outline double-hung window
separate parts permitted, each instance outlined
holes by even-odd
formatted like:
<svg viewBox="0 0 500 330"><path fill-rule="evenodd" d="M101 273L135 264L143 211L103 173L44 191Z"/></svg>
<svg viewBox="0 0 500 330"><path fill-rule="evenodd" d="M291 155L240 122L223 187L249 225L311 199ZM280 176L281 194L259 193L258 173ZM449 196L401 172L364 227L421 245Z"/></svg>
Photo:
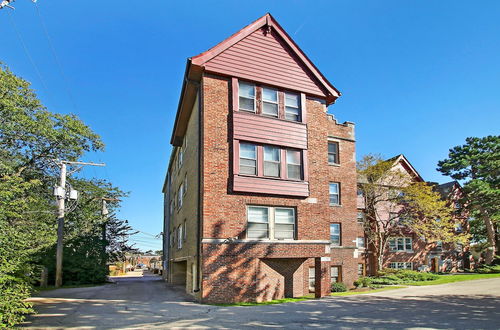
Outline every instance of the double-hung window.
<svg viewBox="0 0 500 330"><path fill-rule="evenodd" d="M177 242L177 247L178 249L182 249L183 243L183 226L180 225L178 228L177 233L178 233Z"/></svg>
<svg viewBox="0 0 500 330"><path fill-rule="evenodd" d="M178 200L178 204L177 206L179 209L182 208L183 202L183 196L184 184L182 183L179 188L177 195Z"/></svg>
<svg viewBox="0 0 500 330"><path fill-rule="evenodd" d="M364 223L365 221L365 213L362 211L358 211L357 214L357 222L360 223Z"/></svg>
<svg viewBox="0 0 500 330"><path fill-rule="evenodd" d="M300 121L300 102L299 95L297 94L285 92L285 119L295 121Z"/></svg>
<svg viewBox="0 0 500 330"><path fill-rule="evenodd" d="M281 165L280 160L280 148L272 146L264 146L264 176L276 177L280 177L280 169Z"/></svg>
<svg viewBox="0 0 500 330"><path fill-rule="evenodd" d="M287 179L301 180L302 176L301 169L302 165L301 164L301 155L300 151L287 149L289 150L286 150L287 160Z"/></svg>
<svg viewBox="0 0 500 330"><path fill-rule="evenodd" d="M248 219L247 238L269 238L269 207L248 206Z"/></svg>
<svg viewBox="0 0 500 330"><path fill-rule="evenodd" d="M339 143L330 141L329 143L328 141L328 163L331 164L339 164Z"/></svg>
<svg viewBox="0 0 500 330"><path fill-rule="evenodd" d="M274 208L274 239L294 239L295 227L295 208Z"/></svg>
<svg viewBox="0 0 500 330"><path fill-rule="evenodd" d="M329 185L329 201L330 205L340 205L340 183L336 182L331 182Z"/></svg>
<svg viewBox="0 0 500 330"><path fill-rule="evenodd" d="M358 263L357 271L357 275L360 276L365 276L365 264L363 263Z"/></svg>
<svg viewBox="0 0 500 330"><path fill-rule="evenodd" d="M389 268L398 269L409 269L409 270L413 269L413 267L412 262L391 262L389 266Z"/></svg>
<svg viewBox="0 0 500 330"><path fill-rule="evenodd" d="M296 217L294 208L280 207L252 206L248 206L247 217L248 222L247 233L247 237L252 239L295 239L295 227Z"/></svg>
<svg viewBox="0 0 500 330"><path fill-rule="evenodd" d="M356 242L357 249L358 248L360 248L364 249L365 247L365 238L363 237L357 237Z"/></svg>
<svg viewBox="0 0 500 330"><path fill-rule="evenodd" d="M412 252L412 238L410 237L399 237L397 238L391 238L389 241L389 245L390 251L397 252Z"/></svg>
<svg viewBox="0 0 500 330"><path fill-rule="evenodd" d="M184 176L183 187L183 195L186 195L187 191L187 173L185 177Z"/></svg>
<svg viewBox="0 0 500 330"><path fill-rule="evenodd" d="M255 94L256 96L255 89L255 85L248 83L243 82L239 82L239 110L251 112L255 112Z"/></svg>
<svg viewBox="0 0 500 330"><path fill-rule="evenodd" d="M257 149L256 145L248 143L240 143L240 168L239 170L241 174L257 175Z"/></svg>
<svg viewBox="0 0 500 330"><path fill-rule="evenodd" d="M278 91L274 89L263 87L262 90L262 113L269 116L278 117Z"/></svg>
<svg viewBox="0 0 500 330"><path fill-rule="evenodd" d="M338 223L333 223L335 224L330 224L330 239L331 245L336 246L340 246L341 244L341 225Z"/></svg>
<svg viewBox="0 0 500 330"><path fill-rule="evenodd" d="M331 266L331 273L330 275L331 279L331 283L334 283L341 282L341 266Z"/></svg>

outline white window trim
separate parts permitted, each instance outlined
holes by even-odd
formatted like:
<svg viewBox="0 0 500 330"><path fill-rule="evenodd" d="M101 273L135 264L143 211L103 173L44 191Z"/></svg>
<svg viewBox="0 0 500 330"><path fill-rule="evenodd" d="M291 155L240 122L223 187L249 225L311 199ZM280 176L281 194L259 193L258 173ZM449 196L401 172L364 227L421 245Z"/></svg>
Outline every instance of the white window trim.
<svg viewBox="0 0 500 330"><path fill-rule="evenodd" d="M413 262L392 262L389 264L389 268L396 269L406 269L413 270ZM403 265L402 266L402 267L399 266ZM409 269L408 267L409 264Z"/></svg>
<svg viewBox="0 0 500 330"><path fill-rule="evenodd" d="M253 207L266 208L268 209L268 238L261 238L257 240L285 241L291 241L296 240L297 232L297 218L296 211L294 207L279 206L272 207L268 206L256 205L247 205L246 211L247 213L246 217L247 219L247 226L248 222L249 208ZM293 239L275 239L275 209L291 209L293 212L294 224L294 228ZM248 225L246 230L248 231Z"/></svg>
<svg viewBox="0 0 500 330"><path fill-rule="evenodd" d="M356 246L359 249L365 249L366 247L366 241L364 237L356 237L356 242L355 240ZM360 246L359 244L359 240L362 239L363 241L363 246Z"/></svg>
<svg viewBox="0 0 500 330"><path fill-rule="evenodd" d="M412 237L393 237L389 239L388 243L390 252L401 252L412 253L414 252L413 247L413 241ZM402 250L398 250L398 246L397 241L399 239L403 239L403 248ZM406 249L406 239L409 239L410 241L411 249ZM391 243L390 245L391 240L394 240L395 242L396 249L391 249Z"/></svg>
<svg viewBox="0 0 500 330"><path fill-rule="evenodd" d="M290 121L297 122L301 122L302 120L302 107L301 94L299 93L290 92L284 91L283 96L283 97L284 119ZM287 106L286 101L286 94L295 95L298 97L298 107L288 106ZM298 120L291 120L286 118L287 112L287 107L298 109Z"/></svg>
<svg viewBox="0 0 500 330"><path fill-rule="evenodd" d="M261 102L262 110L261 108L262 115L271 117L276 118L280 117L279 116L279 95L278 90L270 87L266 87L262 86L261 89ZM264 100L264 89L270 90L275 92L276 94L276 102ZM264 112L264 103L275 104L277 109L277 111L276 115L270 114Z"/></svg>
<svg viewBox="0 0 500 330"><path fill-rule="evenodd" d="M341 206L341 186L340 182L329 182L329 192L328 197L329 205L332 206ZM330 192L330 185L332 184L337 184L337 189L338 203L331 203L330 200L330 196L332 195Z"/></svg>
<svg viewBox="0 0 500 330"><path fill-rule="evenodd" d="M239 156L238 160L239 166L238 170L241 175L258 176L259 160L258 153L258 145L254 143L248 142L242 142L240 141L238 145L239 151ZM243 159L255 161L255 174L253 174L241 173L241 160ZM242 144L252 145L254 146L255 154L255 159L252 158L242 157L241 148Z"/></svg>
<svg viewBox="0 0 500 330"><path fill-rule="evenodd" d="M244 81L238 81L238 110L241 111L252 113L257 113L257 105L256 107L257 99L257 94L256 85L252 83ZM239 99L242 98L249 99L248 97L242 96L240 94L240 86L241 84L252 85L254 90L254 98L253 96L254 109L253 111L241 108L241 102L239 102Z"/></svg>
<svg viewBox="0 0 500 330"><path fill-rule="evenodd" d="M263 170L263 175L264 177L275 178L280 178L281 176L281 161L282 163L281 151L282 149L278 146L268 145L264 145L262 146L263 154L263 164L262 162ZM265 147L270 148L277 149L278 151L278 161L273 161L265 160ZM278 175L276 176L265 175L265 164L266 162L276 164L278 165ZM257 166L258 168L258 164L257 162Z"/></svg>
<svg viewBox="0 0 500 330"><path fill-rule="evenodd" d="M333 247L341 247L342 245L342 227L341 223L330 223L329 226L330 233L329 235L330 245ZM339 238L339 243L338 245L333 243L331 237L331 229L332 225L338 225L339 227L339 232L338 234Z"/></svg>

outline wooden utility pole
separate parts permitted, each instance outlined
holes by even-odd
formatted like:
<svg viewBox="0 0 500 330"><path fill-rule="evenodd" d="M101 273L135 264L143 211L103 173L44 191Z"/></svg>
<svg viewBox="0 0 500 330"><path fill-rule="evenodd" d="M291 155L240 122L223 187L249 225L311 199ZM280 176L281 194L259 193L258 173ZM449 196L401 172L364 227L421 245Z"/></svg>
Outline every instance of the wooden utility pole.
<svg viewBox="0 0 500 330"><path fill-rule="evenodd" d="M76 192L73 197L72 191L67 192L66 189L67 165L79 165L80 168L87 165L90 166L106 166L103 164L70 161L56 161L56 163L60 168L60 180L59 185L56 189L55 193L57 200L58 211L57 222L58 226L57 233L56 265L55 287L62 287L63 248L64 224L65 210L65 202L67 198L73 199L77 198Z"/></svg>

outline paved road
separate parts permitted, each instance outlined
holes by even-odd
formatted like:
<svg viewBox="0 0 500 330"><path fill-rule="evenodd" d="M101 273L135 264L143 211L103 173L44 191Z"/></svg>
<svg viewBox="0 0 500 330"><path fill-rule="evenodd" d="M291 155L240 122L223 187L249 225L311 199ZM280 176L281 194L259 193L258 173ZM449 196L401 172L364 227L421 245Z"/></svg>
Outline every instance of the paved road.
<svg viewBox="0 0 500 330"><path fill-rule="evenodd" d="M126 329L163 328L220 328L243 329L256 327L297 329L310 328L379 328L383 329L394 328L478 329L500 329L500 278L462 282L437 286L415 287L364 295L328 298L276 305L245 307L225 307L202 305L188 300L180 290L167 286L158 276L118 278L115 283L99 287L55 290L43 292L40 297L33 298L37 305L38 315L30 317L25 326L33 329L48 328Z"/></svg>

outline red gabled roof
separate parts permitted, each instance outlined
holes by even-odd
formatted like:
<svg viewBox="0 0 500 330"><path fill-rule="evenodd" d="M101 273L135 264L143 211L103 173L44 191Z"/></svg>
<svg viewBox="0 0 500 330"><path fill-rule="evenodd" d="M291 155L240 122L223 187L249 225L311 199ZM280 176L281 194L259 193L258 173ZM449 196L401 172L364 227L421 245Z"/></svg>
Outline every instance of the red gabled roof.
<svg viewBox="0 0 500 330"><path fill-rule="evenodd" d="M386 161L393 161L394 164L400 163L404 164L403 165L409 173L411 175L417 179L419 181L423 182L425 181L418 172L411 164L403 154L399 155L391 158Z"/></svg>
<svg viewBox="0 0 500 330"><path fill-rule="evenodd" d="M286 32L271 15L268 13L237 32L217 45L202 53L191 58L191 64L197 66L203 67L208 62L212 59L240 41L266 26L276 32L284 43L286 44L296 57L310 73L325 92L327 104L333 103L341 94L322 74L299 47L290 37Z"/></svg>
<svg viewBox="0 0 500 330"><path fill-rule="evenodd" d="M285 45L287 49L301 66L310 78L319 89L312 95L317 96L325 99L328 105L334 102L341 94L322 74L284 30L271 15L268 13L246 27L245 27L220 43L206 51L198 55L188 59L176 116L171 141L172 144L177 146L181 145L183 136L187 126L187 122L191 113L197 94L197 87L206 66L215 61L216 57L245 38L265 27L280 39L280 43ZM303 82L299 82L294 85L305 86L300 84Z"/></svg>

